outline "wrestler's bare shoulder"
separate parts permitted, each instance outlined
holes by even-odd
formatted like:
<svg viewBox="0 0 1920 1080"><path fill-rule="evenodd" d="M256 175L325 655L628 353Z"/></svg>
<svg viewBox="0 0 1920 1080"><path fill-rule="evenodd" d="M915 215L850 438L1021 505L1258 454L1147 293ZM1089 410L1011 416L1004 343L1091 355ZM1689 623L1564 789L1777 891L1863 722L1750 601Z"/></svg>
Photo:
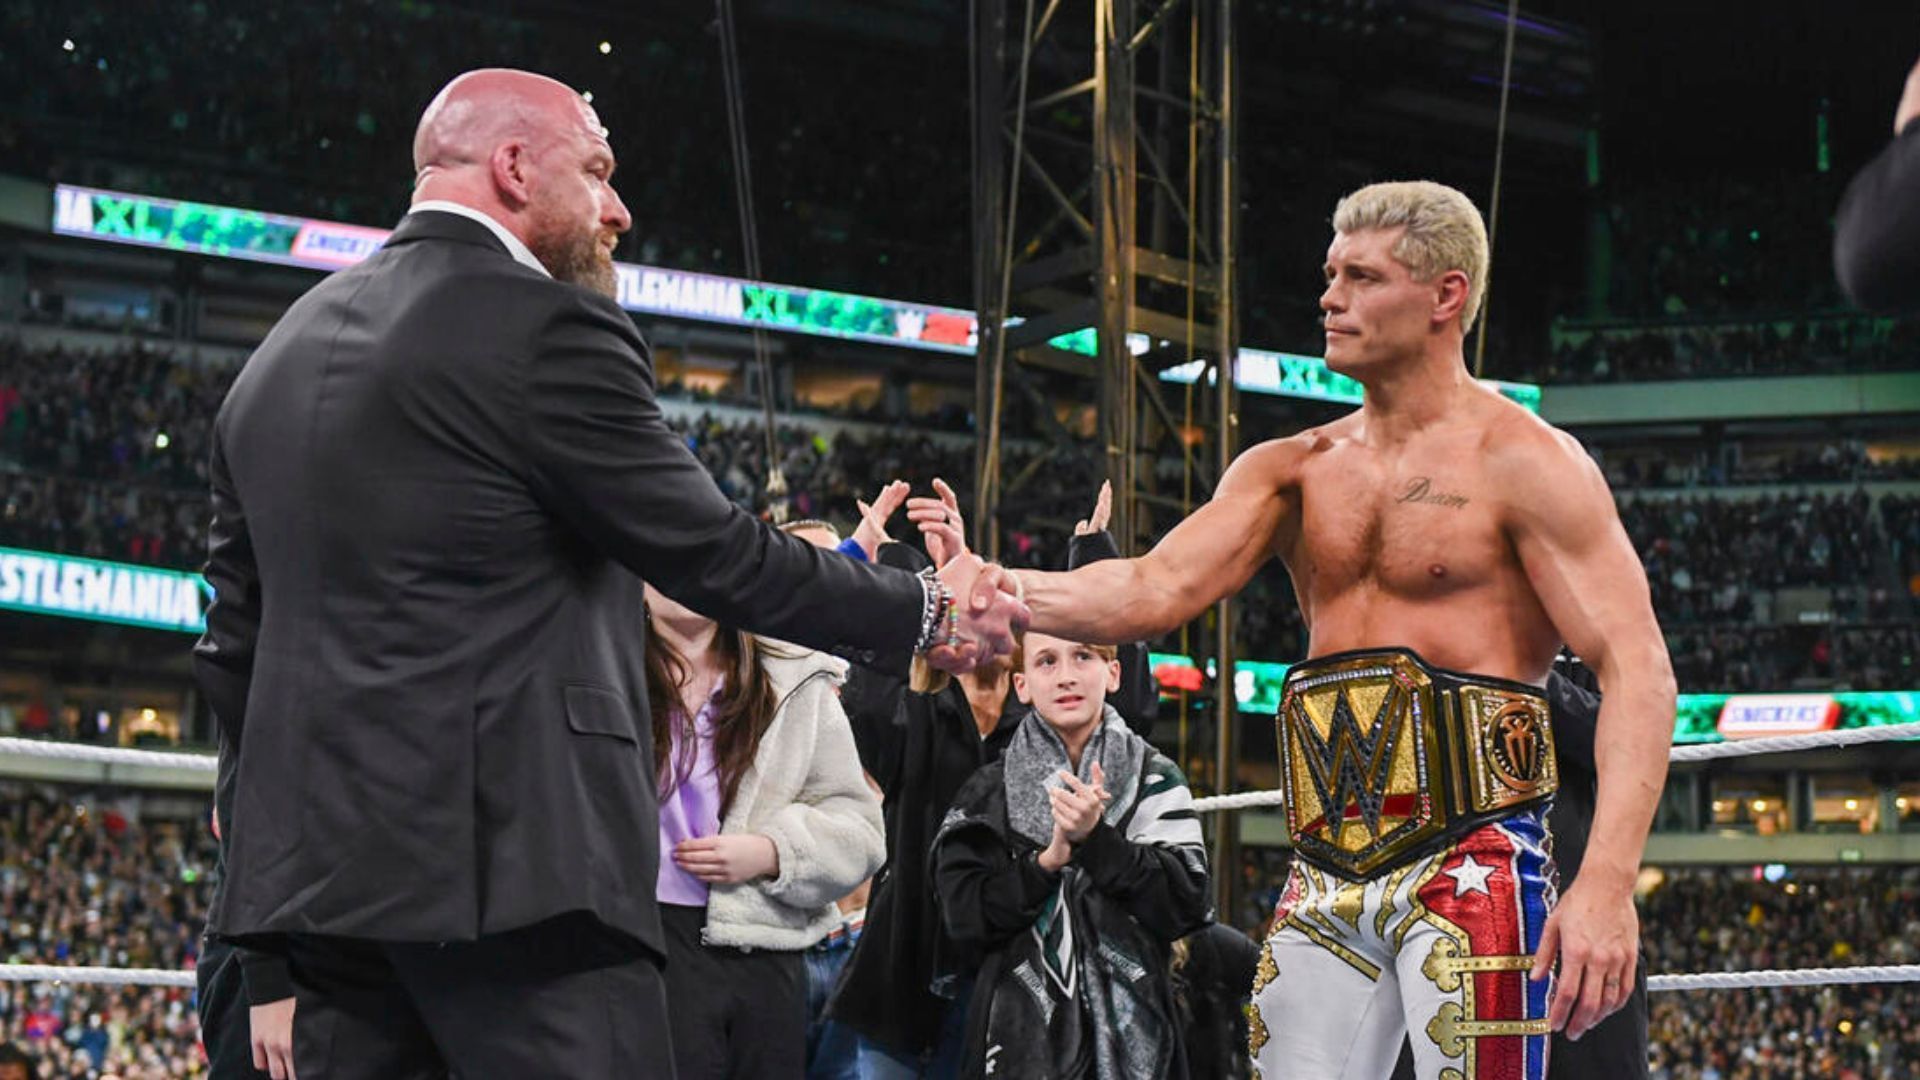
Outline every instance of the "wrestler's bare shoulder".
<svg viewBox="0 0 1920 1080"><path fill-rule="evenodd" d="M1333 444L1325 433L1330 424L1322 427L1308 429L1290 436L1263 441L1245 450L1234 460L1222 484L1224 491L1233 489L1287 492L1298 487L1303 467L1313 457L1326 451Z"/></svg>
<svg viewBox="0 0 1920 1080"><path fill-rule="evenodd" d="M1506 493L1509 501L1526 501L1546 486L1572 484L1579 488L1598 483L1600 492L1607 489L1598 468L1577 439L1521 406L1491 391L1485 392L1488 399L1476 410L1484 474L1495 490Z"/></svg>
<svg viewBox="0 0 1920 1080"><path fill-rule="evenodd" d="M1585 451L1574 437L1518 404L1489 390L1477 410L1476 420L1481 426L1483 448L1491 454L1514 459L1506 464L1549 468L1564 463L1568 453L1585 460Z"/></svg>

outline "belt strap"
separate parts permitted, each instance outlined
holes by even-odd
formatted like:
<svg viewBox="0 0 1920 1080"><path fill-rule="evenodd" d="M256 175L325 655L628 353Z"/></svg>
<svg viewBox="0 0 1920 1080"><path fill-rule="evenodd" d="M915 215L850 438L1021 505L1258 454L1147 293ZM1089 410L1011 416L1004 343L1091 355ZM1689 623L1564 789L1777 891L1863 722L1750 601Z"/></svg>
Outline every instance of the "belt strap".
<svg viewBox="0 0 1920 1080"><path fill-rule="evenodd" d="M1296 851L1304 858L1346 878L1363 880L1411 861L1484 824L1548 799L1557 786L1548 701L1539 689L1526 684L1435 668L1407 649L1378 649L1335 654L1294 666L1288 675L1278 720L1282 778Z"/></svg>

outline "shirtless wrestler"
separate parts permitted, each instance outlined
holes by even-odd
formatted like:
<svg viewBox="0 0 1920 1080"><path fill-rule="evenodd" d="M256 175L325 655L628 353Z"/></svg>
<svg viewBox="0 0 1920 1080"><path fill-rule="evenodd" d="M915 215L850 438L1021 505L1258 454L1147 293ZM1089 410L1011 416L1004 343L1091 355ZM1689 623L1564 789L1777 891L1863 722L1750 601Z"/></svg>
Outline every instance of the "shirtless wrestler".
<svg viewBox="0 0 1920 1080"><path fill-rule="evenodd" d="M1666 768L1676 689L1644 576L1602 476L1574 440L1468 376L1462 347L1483 295L1489 253L1480 214L1461 193L1431 182L1363 187L1336 207L1323 298L1327 364L1366 386L1365 405L1338 421L1245 451L1208 502L1143 557L1097 563L1066 574L1018 572L1036 629L1077 640L1115 642L1155 637L1239 589L1271 555L1285 561L1310 630L1310 659L1290 671L1279 720L1288 814L1297 856L1256 978L1252 1040L1263 1080L1384 1080L1409 1029L1421 1080L1539 1080L1553 1029L1577 1038L1624 1002L1634 982L1638 930L1632 889ZM1596 735L1597 805L1584 870L1557 904L1545 814L1555 782L1548 706L1539 691L1563 642L1589 661L1605 693ZM918 501L909 516L937 529L938 503Z"/></svg>

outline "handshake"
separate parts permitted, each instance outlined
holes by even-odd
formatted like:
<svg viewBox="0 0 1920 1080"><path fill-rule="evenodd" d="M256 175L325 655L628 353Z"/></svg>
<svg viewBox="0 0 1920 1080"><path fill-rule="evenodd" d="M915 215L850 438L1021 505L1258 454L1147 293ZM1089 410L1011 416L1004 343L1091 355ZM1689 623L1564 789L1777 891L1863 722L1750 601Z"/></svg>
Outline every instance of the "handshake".
<svg viewBox="0 0 1920 1080"><path fill-rule="evenodd" d="M854 537L866 551L874 551L886 535L886 521L905 502L909 519L921 528L938 580L953 598L944 633L937 633L924 658L932 667L954 674L969 672L978 666L1009 655L1031 619L1021 583L1011 570L982 560L968 549L957 497L942 479L933 482L937 497L909 497L910 485L898 479L886 485L870 504L860 502L862 521Z"/></svg>

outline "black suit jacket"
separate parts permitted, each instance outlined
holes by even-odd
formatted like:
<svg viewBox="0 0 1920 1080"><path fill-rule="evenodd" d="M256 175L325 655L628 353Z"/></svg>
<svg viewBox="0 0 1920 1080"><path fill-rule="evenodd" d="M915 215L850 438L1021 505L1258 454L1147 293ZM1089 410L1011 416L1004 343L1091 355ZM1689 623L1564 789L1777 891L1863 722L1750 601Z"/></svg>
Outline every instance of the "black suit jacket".
<svg viewBox="0 0 1920 1080"><path fill-rule="evenodd" d="M1839 283L1858 306L1874 310L1898 310L1920 305L1920 120L1909 124L1901 134L1852 180L1837 212L1834 262Z"/></svg>
<svg viewBox="0 0 1920 1080"><path fill-rule="evenodd" d="M658 410L646 344L613 301L516 264L487 228L454 214L413 213L375 256L322 282L295 303L239 374L217 418L211 464L213 519L207 576L217 596L196 652L196 674L239 764L234 772L226 878L212 927L242 942L293 931L395 941L466 940L581 911L656 952L657 805L644 675L641 579L723 623L868 661L918 634L923 593L910 573L864 565L772 531L725 499Z"/></svg>

